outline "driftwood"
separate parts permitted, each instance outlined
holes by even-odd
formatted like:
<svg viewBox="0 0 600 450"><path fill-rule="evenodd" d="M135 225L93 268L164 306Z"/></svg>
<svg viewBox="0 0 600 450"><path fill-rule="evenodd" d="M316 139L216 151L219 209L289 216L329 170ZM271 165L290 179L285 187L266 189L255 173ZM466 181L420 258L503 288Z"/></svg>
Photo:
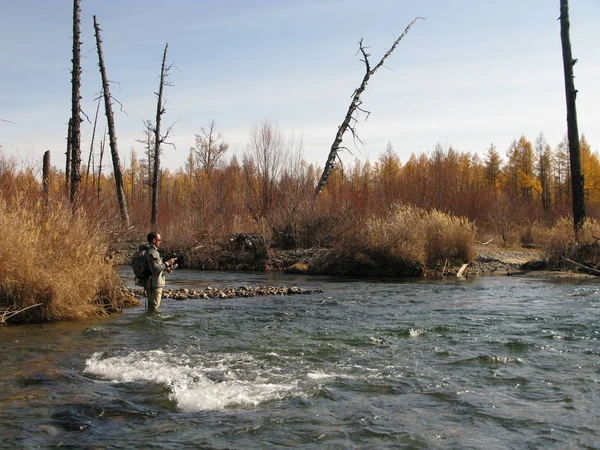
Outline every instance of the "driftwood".
<svg viewBox="0 0 600 450"><path fill-rule="evenodd" d="M562 259L572 264L585 269L588 270L592 271L600 275L600 270L577 262L563 256Z"/></svg>
<svg viewBox="0 0 600 450"><path fill-rule="evenodd" d="M21 309L13 309L13 307L12 306L0 313L0 325L5 324L8 319L29 309L35 307L43 305L41 304L43 303L38 303Z"/></svg>
<svg viewBox="0 0 600 450"><path fill-rule="evenodd" d="M458 277L462 277L466 276L466 271L468 264L464 263L458 271L456 275Z"/></svg>

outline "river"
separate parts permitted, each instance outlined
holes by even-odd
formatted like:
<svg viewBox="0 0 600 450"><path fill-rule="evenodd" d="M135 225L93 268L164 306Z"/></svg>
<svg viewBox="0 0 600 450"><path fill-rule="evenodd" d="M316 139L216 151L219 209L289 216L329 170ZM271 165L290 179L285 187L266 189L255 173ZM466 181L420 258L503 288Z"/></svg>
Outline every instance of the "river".
<svg viewBox="0 0 600 450"><path fill-rule="evenodd" d="M0 330L0 448L143 449L303 448L530 449L600 448L600 284L594 280L567 281L516 277L473 277L468 279L352 280L287 275L178 271L169 280L169 287L216 287L250 285L293 285L324 290L320 294L215 300L163 300L162 312L148 316L142 307L129 309L117 316L80 322L5 327ZM125 282L132 284L124 270Z"/></svg>

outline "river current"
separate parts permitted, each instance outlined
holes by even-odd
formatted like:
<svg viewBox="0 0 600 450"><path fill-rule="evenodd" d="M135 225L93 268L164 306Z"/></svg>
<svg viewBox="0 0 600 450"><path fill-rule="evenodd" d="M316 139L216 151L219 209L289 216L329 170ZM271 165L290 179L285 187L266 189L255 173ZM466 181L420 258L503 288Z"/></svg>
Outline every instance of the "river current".
<svg viewBox="0 0 600 450"><path fill-rule="evenodd" d="M169 279L169 287L238 287L242 285L281 285L323 289L323 294L229 299L163 300L162 312L149 316L141 306L112 317L81 322L4 327L0 331L0 448L143 449L305 448L526 449L600 448L600 284L594 280L567 281L514 277L475 277L467 279L351 280L284 275L179 271Z"/></svg>

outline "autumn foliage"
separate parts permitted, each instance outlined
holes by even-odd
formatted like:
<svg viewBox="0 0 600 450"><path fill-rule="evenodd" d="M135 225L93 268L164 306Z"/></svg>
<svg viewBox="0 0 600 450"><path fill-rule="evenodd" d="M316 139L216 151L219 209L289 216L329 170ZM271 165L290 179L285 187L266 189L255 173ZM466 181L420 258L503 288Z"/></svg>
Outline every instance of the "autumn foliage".
<svg viewBox="0 0 600 450"><path fill-rule="evenodd" d="M475 224L481 237L493 237L507 245L520 243L532 223L550 227L560 218L569 216L571 209L568 148L566 141L560 142L553 149L540 134L533 143L523 136L513 142L503 155L493 144L479 155L437 145L430 153L413 154L403 163L390 144L375 161L355 161L334 171L326 188L316 201L312 199L321 168L304 160L300 143L288 138L272 122L264 122L252 129L247 150L240 155L229 155L224 138L216 132L214 122L198 136L184 167L174 171L165 169L160 172L159 227L172 245L181 247L222 239L239 232L262 235L268 244L289 248L333 245L353 229L365 227L366 221L384 217L392 205L406 205L468 219ZM151 157L142 150L131 150L124 167L124 187L132 223L142 236L150 227L151 186ZM112 175L98 168L96 155L90 168L85 167L82 183L84 208L92 215L99 213L99 204L103 216L114 218L109 227L119 229L118 209ZM35 165L20 167L3 155L0 159L0 181L4 198L20 192L26 198L37 198L40 190L40 174ZM600 214L600 162L583 135L581 149L588 215L593 218ZM55 202L64 199L64 172L55 168L51 175L50 196Z"/></svg>

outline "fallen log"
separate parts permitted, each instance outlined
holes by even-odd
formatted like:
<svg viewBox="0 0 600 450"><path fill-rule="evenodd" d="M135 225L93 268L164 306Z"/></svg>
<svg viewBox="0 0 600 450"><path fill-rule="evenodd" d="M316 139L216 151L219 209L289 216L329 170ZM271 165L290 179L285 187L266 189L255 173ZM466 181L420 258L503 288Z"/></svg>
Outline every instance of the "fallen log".
<svg viewBox="0 0 600 450"><path fill-rule="evenodd" d="M308 289L295 286L290 287L282 286L243 286L236 288L228 288L218 289L208 286L207 288L201 289L167 289L163 290L162 297L180 300L193 299L206 299L213 298L224 299L240 297L251 297L275 295L302 295L320 293L324 292L319 289ZM135 297L146 297L145 290L141 288L131 289L128 288L128 293Z"/></svg>
<svg viewBox="0 0 600 450"><path fill-rule="evenodd" d="M585 265L572 260L563 256L562 259L570 263L579 267L596 273L596 274L600 274L600 270L596 269L596 268Z"/></svg>

